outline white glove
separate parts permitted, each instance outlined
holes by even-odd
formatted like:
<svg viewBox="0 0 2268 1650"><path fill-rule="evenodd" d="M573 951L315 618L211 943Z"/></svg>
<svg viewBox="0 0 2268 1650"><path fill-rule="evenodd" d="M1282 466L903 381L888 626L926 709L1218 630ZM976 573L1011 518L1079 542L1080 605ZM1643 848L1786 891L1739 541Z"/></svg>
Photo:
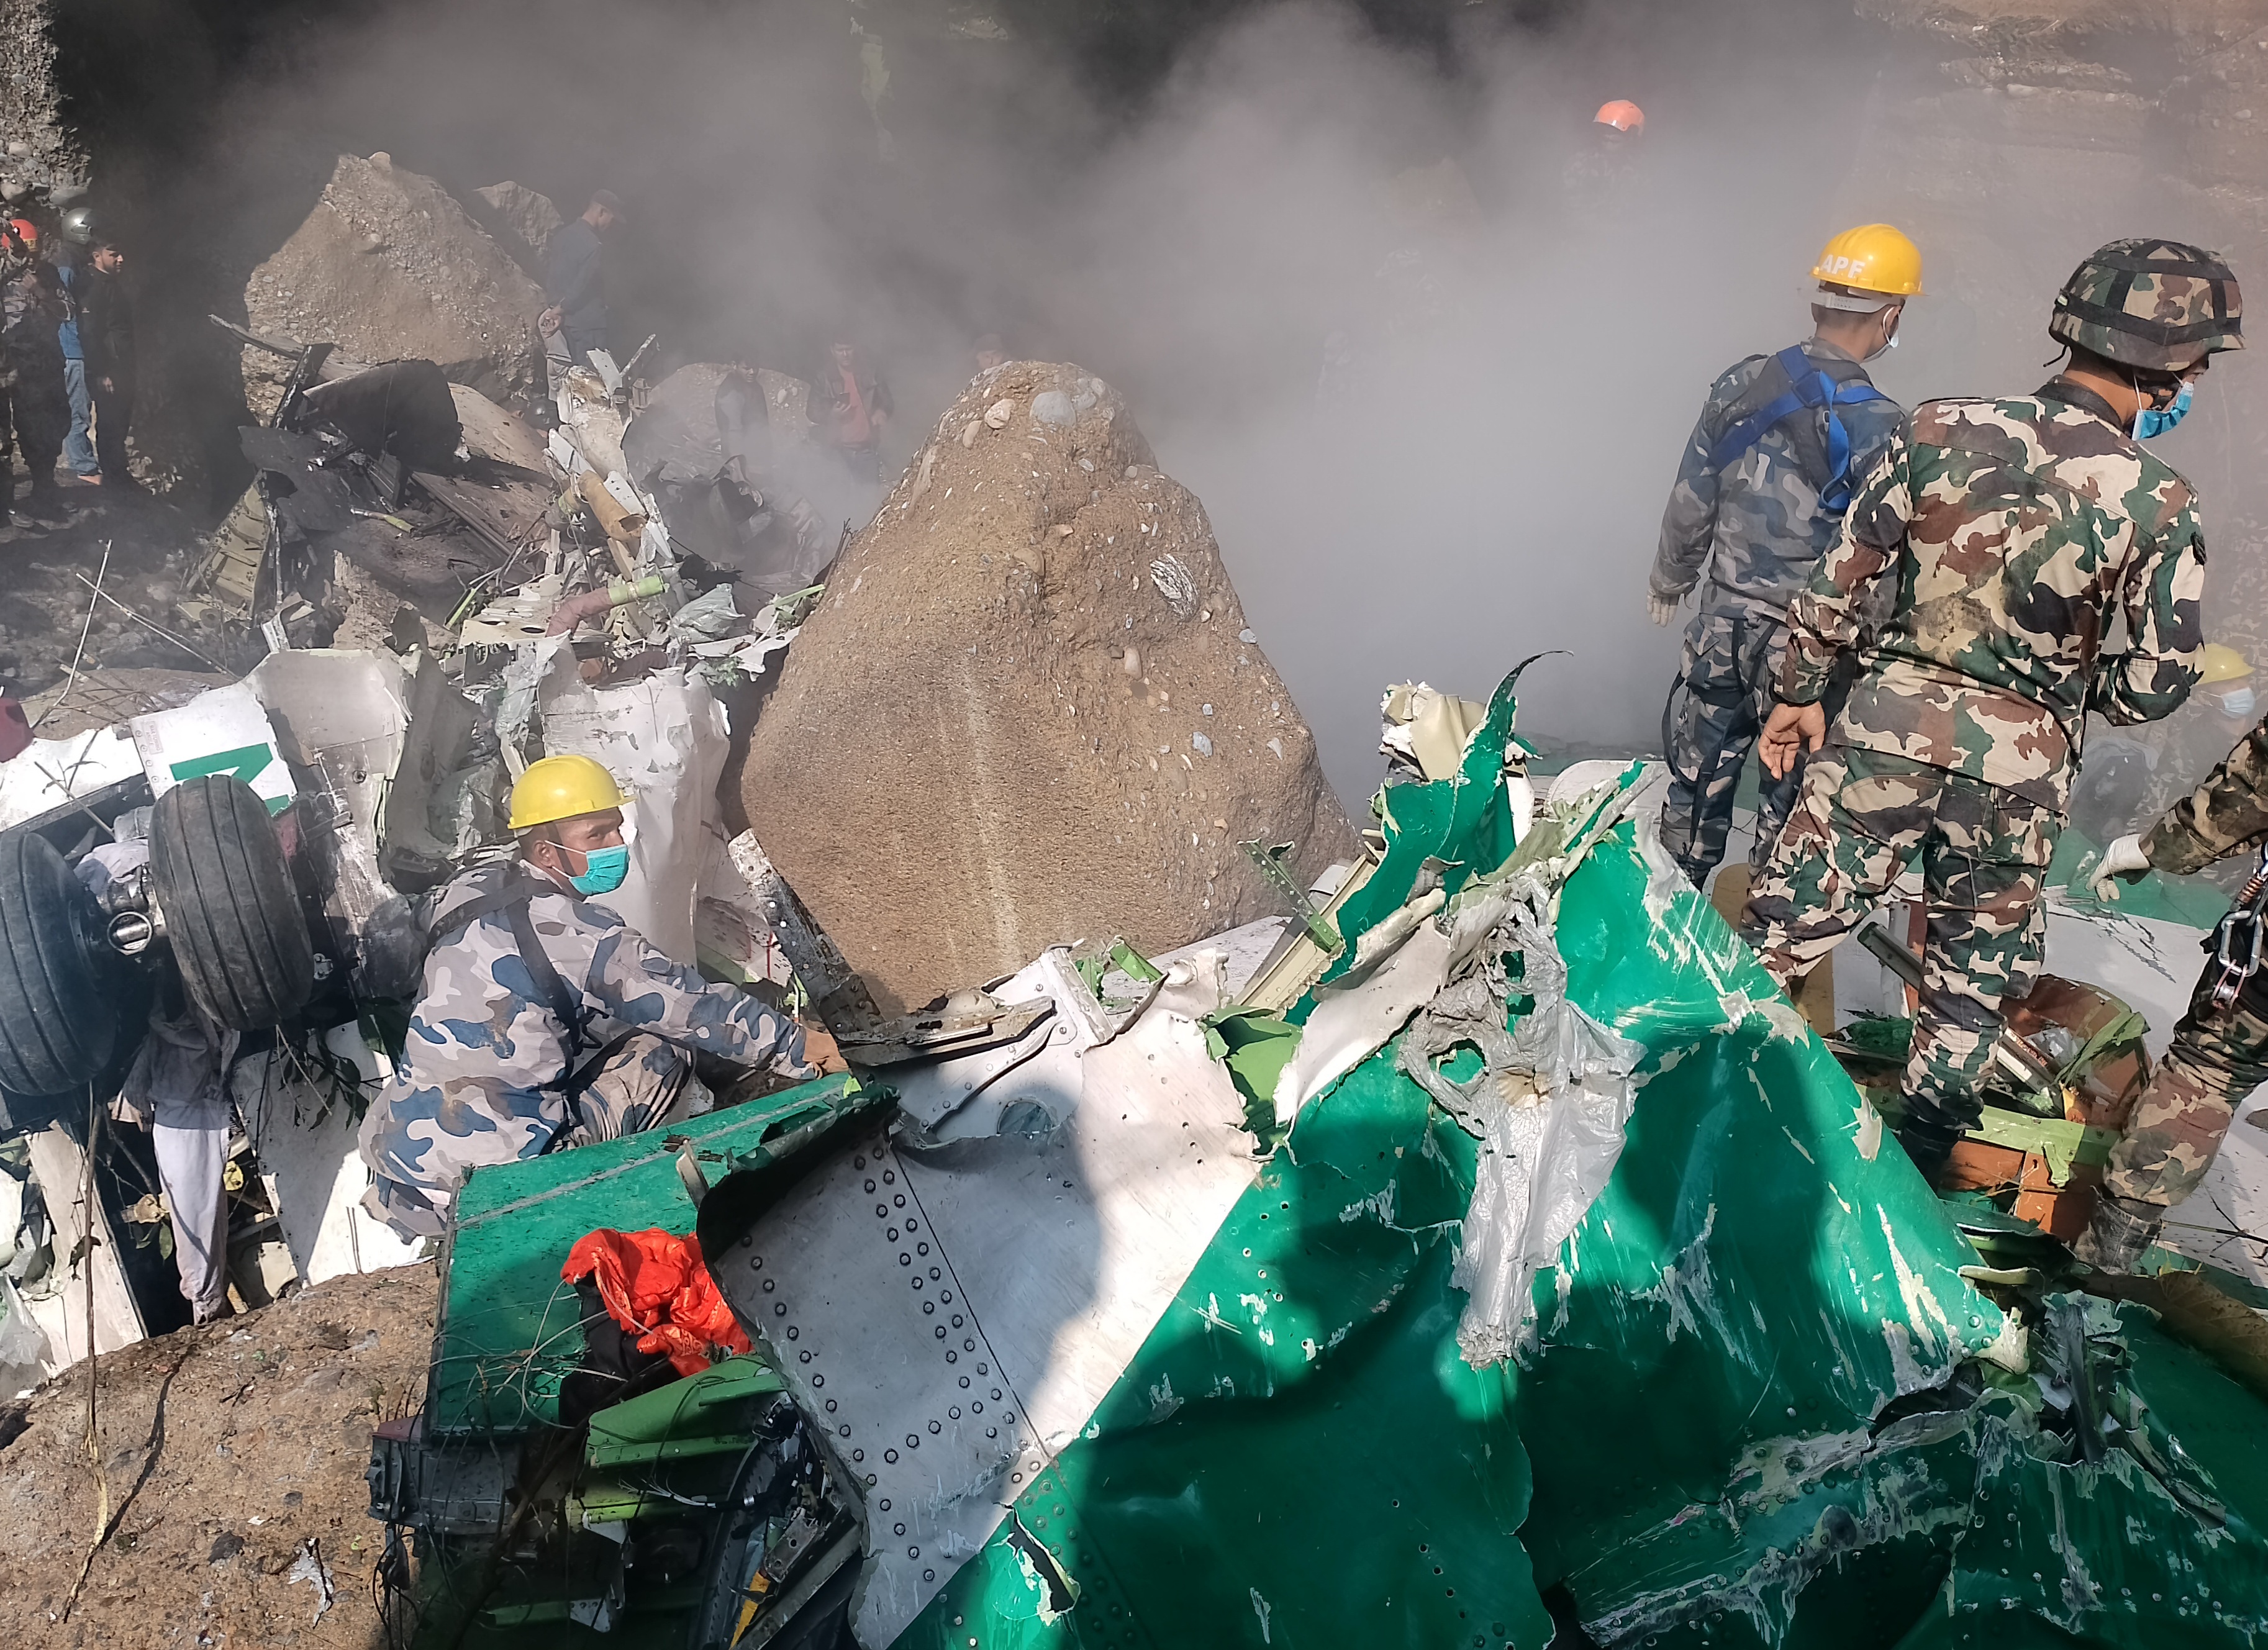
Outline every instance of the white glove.
<svg viewBox="0 0 2268 1650"><path fill-rule="evenodd" d="M1659 627L1668 627L1675 622L1681 602L1677 600L1665 600L1649 592L1647 599L1647 611L1653 623Z"/></svg>
<svg viewBox="0 0 2268 1650"><path fill-rule="evenodd" d="M2100 899L2115 900L2120 897L2117 880L2135 880L2152 868L2137 834L2129 833L2116 839L2104 851L2089 880L2093 893Z"/></svg>

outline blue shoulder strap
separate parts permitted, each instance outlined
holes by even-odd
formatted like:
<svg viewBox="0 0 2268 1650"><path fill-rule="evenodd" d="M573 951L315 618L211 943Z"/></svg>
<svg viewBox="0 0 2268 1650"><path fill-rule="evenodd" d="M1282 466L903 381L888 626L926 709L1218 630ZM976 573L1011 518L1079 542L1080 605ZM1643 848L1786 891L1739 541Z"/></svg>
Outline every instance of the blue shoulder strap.
<svg viewBox="0 0 2268 1650"><path fill-rule="evenodd" d="M1790 346L1774 357L1792 387L1754 413L1727 428L1710 453L1710 467L1719 473L1756 445L1768 431L1799 410L1825 409L1829 474L1819 495L1822 508L1838 513L1848 505L1851 444L1848 431L1834 408L1888 398L1866 381L1840 384L1813 365L1800 346Z"/></svg>

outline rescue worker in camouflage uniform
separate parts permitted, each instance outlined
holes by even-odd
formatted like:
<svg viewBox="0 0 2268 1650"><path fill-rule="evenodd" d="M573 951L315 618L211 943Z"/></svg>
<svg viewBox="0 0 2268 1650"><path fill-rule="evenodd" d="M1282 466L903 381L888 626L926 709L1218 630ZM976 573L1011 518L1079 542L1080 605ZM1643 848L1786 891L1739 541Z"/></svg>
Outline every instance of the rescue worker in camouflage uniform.
<svg viewBox="0 0 2268 1650"><path fill-rule="evenodd" d="M2237 1106L2268 1078L2268 969L2242 976L2233 1002L2216 1005L2213 992L2224 977L2218 932L2208 943L2209 961L2169 1047L2110 1153L2093 1221L2073 1249L2077 1257L2108 1271L2130 1272L2158 1233L2168 1210L2194 1192L2219 1151ZM2098 895L2116 898L2116 879L2133 880L2151 870L2190 875L2217 860L2268 843L2268 720L2263 720L2205 779L2142 834L2123 836L2108 847L2093 879ZM2240 917L2228 949L2241 964L2250 959L2250 925Z"/></svg>
<svg viewBox="0 0 2268 1650"><path fill-rule="evenodd" d="M2179 706L2199 675L2204 549L2193 489L2140 443L2179 418L2213 351L2241 348L2241 295L2229 269L2214 255L2168 240L2118 240L2082 262L2059 293L2049 330L2072 354L2065 371L2029 397L1932 401L1918 409L1859 490L1837 541L1790 610L1791 642L1762 752L1775 774L1826 741L1829 722L1820 701L1839 658L1858 643L1859 610L1878 588L1896 593L1890 617L1859 655L1859 674L1747 907L1742 927L1776 980L1790 988L1881 902L1908 862L1920 858L1927 925L1918 1012L1904 1082L1901 1143L1931 1178L1981 1112L1977 1087L2002 1023L2002 999L2028 991L2039 959L2039 895L2063 821L2088 711L2117 725L2157 719ZM2123 651L2102 648L2115 615L2126 628Z"/></svg>
<svg viewBox="0 0 2268 1650"><path fill-rule="evenodd" d="M1920 292L1920 254L1905 235L1886 225L1851 229L1828 243L1815 269L1814 336L1776 355L1749 357L1717 379L1690 440L1667 508L1650 584L1648 611L1657 625L1671 622L1684 595L1705 578L1697 614L1689 625L1663 734L1670 778L1660 829L1665 845L1697 888L1723 858L1739 779L1766 716L1786 647L1786 610L1831 542L1853 478L1865 475L1904 415L1899 406L1874 389L1861 364L1894 344L1905 299ZM1760 869L1796 795L1800 771L1793 770L1761 790L1750 864Z"/></svg>
<svg viewBox="0 0 2268 1650"><path fill-rule="evenodd" d="M18 398L18 374L6 343L4 325L9 318L5 307L7 298L37 263L38 233L29 219L0 219L0 528L12 523L13 480L7 465L7 457L20 443L15 406Z"/></svg>
<svg viewBox="0 0 2268 1650"><path fill-rule="evenodd" d="M791 1078L808 1078L802 1028L733 985L711 984L666 956L593 899L622 886L629 864L621 793L605 768L584 755L554 755L531 764L512 791L511 828L520 836L518 859L462 874L436 904L432 948L400 1064L360 1126L361 1155L374 1175L364 1207L407 1237L439 1234L453 1198L470 1169L624 1135L663 1123L688 1091L693 1050Z"/></svg>
<svg viewBox="0 0 2268 1650"><path fill-rule="evenodd" d="M2249 733L2259 716L2260 703L2252 667L2240 652L2224 644L2209 641L2205 646L2201 680L2183 711L2156 729L2154 762L2148 768L2141 791L2125 817L2106 820L2093 839L2105 844L2130 833L2139 834L2191 792L2201 775L2208 771ZM2194 873L2233 896L2250 868L2230 858L2207 866Z"/></svg>
<svg viewBox="0 0 2268 1650"><path fill-rule="evenodd" d="M52 264L38 261L0 288L0 348L4 348L8 392L17 445L30 474L30 485L23 512L51 521L68 519L69 512L55 475L72 422L59 330L69 313L61 277Z"/></svg>

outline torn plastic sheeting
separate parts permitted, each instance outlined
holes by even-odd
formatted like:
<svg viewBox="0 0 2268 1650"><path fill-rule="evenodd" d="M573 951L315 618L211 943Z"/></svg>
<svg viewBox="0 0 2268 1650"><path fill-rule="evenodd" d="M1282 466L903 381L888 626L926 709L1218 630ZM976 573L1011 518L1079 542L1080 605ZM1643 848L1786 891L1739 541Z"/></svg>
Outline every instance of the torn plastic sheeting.
<svg viewBox="0 0 2268 1650"><path fill-rule="evenodd" d="M48 1337L26 1307L12 1279L0 1274L0 1402L9 1402L41 1383L57 1362Z"/></svg>
<svg viewBox="0 0 2268 1650"><path fill-rule="evenodd" d="M723 836L716 792L728 749L726 714L701 678L673 666L622 686L593 689L574 675L571 653L556 653L540 689L544 750L550 755L575 753L589 755L608 769L632 802L625 814L635 823L629 874L621 888L602 899L628 924L681 964L694 963L696 889L711 835Z"/></svg>

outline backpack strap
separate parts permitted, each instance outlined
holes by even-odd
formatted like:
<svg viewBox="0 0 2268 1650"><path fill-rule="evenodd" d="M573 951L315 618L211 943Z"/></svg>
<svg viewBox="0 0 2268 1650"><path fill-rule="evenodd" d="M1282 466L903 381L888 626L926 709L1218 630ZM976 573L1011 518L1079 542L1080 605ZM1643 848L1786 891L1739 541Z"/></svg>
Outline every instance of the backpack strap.
<svg viewBox="0 0 2268 1650"><path fill-rule="evenodd" d="M508 877L501 886L449 910L446 926L435 934L436 946L454 940L474 924L493 915L504 914L534 990L567 1030L571 1057L597 1044L587 1032L592 1014L584 1005L580 993L569 987L556 968L533 924L529 904L535 896L557 891L548 884L523 876Z"/></svg>
<svg viewBox="0 0 2268 1650"><path fill-rule="evenodd" d="M1842 382L1812 363L1799 344L1778 351L1773 361L1789 387L1754 412L1733 424L1719 436L1710 454L1710 467L1720 473L1760 442L1766 433L1802 409L1825 410L1827 473L1823 479L1815 476L1822 508L1837 514L1848 506L1852 447L1848 431L1835 408L1887 398L1863 379Z"/></svg>

